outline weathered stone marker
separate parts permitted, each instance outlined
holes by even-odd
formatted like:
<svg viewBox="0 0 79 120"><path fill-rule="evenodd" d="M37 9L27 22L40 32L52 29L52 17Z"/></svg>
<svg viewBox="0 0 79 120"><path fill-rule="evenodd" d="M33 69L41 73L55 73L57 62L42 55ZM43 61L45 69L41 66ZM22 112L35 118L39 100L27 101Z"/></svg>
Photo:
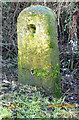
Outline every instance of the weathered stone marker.
<svg viewBox="0 0 79 120"><path fill-rule="evenodd" d="M49 8L48 7L37 5L39 6L34 6L26 8L20 13L17 22L17 27L18 51L18 80L22 83L26 84L35 85L38 87L41 87L45 89L45 91L49 94L51 94L56 97L60 97L61 95L60 77L59 68L59 53L57 39L56 19L54 12Z"/></svg>

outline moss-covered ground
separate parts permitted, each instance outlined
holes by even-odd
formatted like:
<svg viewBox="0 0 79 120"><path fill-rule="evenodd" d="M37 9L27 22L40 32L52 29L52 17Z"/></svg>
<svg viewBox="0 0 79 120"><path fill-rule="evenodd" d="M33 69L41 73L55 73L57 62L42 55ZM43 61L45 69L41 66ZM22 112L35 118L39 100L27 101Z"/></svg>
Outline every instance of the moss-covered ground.
<svg viewBox="0 0 79 120"><path fill-rule="evenodd" d="M0 104L0 120L3 118L74 118L79 119L78 113L79 114L78 104L74 104L72 105L66 102L65 101L65 97L58 99L57 99L52 96L44 96L44 94L39 91L36 87L37 86L24 85L17 83L11 82L13 83L11 83L7 81L3 82L0 86L1 90L0 93L0 97L1 101Z"/></svg>

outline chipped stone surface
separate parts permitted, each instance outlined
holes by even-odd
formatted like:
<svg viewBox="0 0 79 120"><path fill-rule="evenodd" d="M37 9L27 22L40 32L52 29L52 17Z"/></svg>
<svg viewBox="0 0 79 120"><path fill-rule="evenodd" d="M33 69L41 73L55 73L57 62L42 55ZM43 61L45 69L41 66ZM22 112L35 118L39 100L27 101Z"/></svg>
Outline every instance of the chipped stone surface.
<svg viewBox="0 0 79 120"><path fill-rule="evenodd" d="M57 39L56 19L54 12L49 8L44 6L41 6L37 5L39 6L34 6L26 8L20 13L17 22L17 30L18 48L18 77L19 81L25 84L35 85L39 87L43 87L47 93L52 94L57 97L61 96L60 84L59 65L59 53Z"/></svg>

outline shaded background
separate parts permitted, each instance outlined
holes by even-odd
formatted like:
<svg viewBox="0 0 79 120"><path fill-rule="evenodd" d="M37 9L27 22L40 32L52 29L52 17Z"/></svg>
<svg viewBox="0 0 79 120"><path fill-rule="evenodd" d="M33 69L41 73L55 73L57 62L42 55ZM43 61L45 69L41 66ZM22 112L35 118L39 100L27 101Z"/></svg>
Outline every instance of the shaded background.
<svg viewBox="0 0 79 120"><path fill-rule="evenodd" d="M60 65L61 83L62 91L63 95L66 95L66 101L72 103L78 103L79 89L78 90L79 82L79 73L78 75L79 67L79 27L79 15L78 10L79 2L63 2L59 3L55 2L48 2L47 1L46 6L52 9L56 14L57 27L58 35L59 53L60 61ZM39 2L41 3L35 2L2 2L2 58L1 62L2 66L2 80L4 80L6 79L11 82L14 81L18 81L18 64L17 59L18 55L17 40L17 18L20 12L25 8L31 5L38 5L36 4L43 5L44 7L45 3L43 2Z"/></svg>

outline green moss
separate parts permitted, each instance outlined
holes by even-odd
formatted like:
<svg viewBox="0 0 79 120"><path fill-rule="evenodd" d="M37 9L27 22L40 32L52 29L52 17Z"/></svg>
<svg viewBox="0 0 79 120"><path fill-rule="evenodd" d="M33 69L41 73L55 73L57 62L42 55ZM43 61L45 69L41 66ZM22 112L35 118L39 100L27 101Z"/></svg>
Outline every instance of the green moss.
<svg viewBox="0 0 79 120"><path fill-rule="evenodd" d="M52 72L53 74L53 78L54 80L58 78L59 76L60 71L59 73L59 67L58 62Z"/></svg>
<svg viewBox="0 0 79 120"><path fill-rule="evenodd" d="M48 78L50 76L52 76L54 81L55 80L58 78L60 71L59 73L59 69L58 62L52 72L47 70L48 69L42 68L44 69L34 67L33 69L32 67L32 69L34 73L34 75L35 75L40 78L45 77L46 78L47 77ZM51 68L52 64L51 66L48 68ZM49 78L49 79L50 79L51 78Z"/></svg>
<svg viewBox="0 0 79 120"><path fill-rule="evenodd" d="M54 86L55 84L54 91L55 96L60 98L62 96L61 91L60 85L59 87L58 85L55 81L55 83Z"/></svg>
<svg viewBox="0 0 79 120"><path fill-rule="evenodd" d="M50 36L51 32L50 29L47 29L47 32Z"/></svg>
<svg viewBox="0 0 79 120"><path fill-rule="evenodd" d="M32 13L31 16L34 16L34 13Z"/></svg>
<svg viewBox="0 0 79 120"><path fill-rule="evenodd" d="M32 39L34 37L34 33L31 33Z"/></svg>
<svg viewBox="0 0 79 120"><path fill-rule="evenodd" d="M34 69L31 69L34 71L34 75L40 78L46 77L47 75L46 69L42 68L44 69L34 67Z"/></svg>
<svg viewBox="0 0 79 120"><path fill-rule="evenodd" d="M34 67L32 70L34 71L34 75L38 77L38 78L42 80L43 79L47 80L48 78L50 82L51 76L53 80L54 81L52 81L54 85L53 84L54 89L53 87L54 91L55 98L56 97L61 97L61 87L58 81L59 81L58 78L60 76L59 73L60 75L59 67L58 63L57 63L53 70L54 71L47 71L49 70L42 68L44 69ZM51 67L50 66L50 68L51 68Z"/></svg>
<svg viewBox="0 0 79 120"><path fill-rule="evenodd" d="M59 73L60 75L59 67L58 63L57 63L53 71L52 70L53 75L54 87L55 96L57 97L61 97L62 93L61 95L61 87L59 82L58 81L59 76L60 77Z"/></svg>
<svg viewBox="0 0 79 120"><path fill-rule="evenodd" d="M48 44L50 48L53 48L53 42L51 42Z"/></svg>

